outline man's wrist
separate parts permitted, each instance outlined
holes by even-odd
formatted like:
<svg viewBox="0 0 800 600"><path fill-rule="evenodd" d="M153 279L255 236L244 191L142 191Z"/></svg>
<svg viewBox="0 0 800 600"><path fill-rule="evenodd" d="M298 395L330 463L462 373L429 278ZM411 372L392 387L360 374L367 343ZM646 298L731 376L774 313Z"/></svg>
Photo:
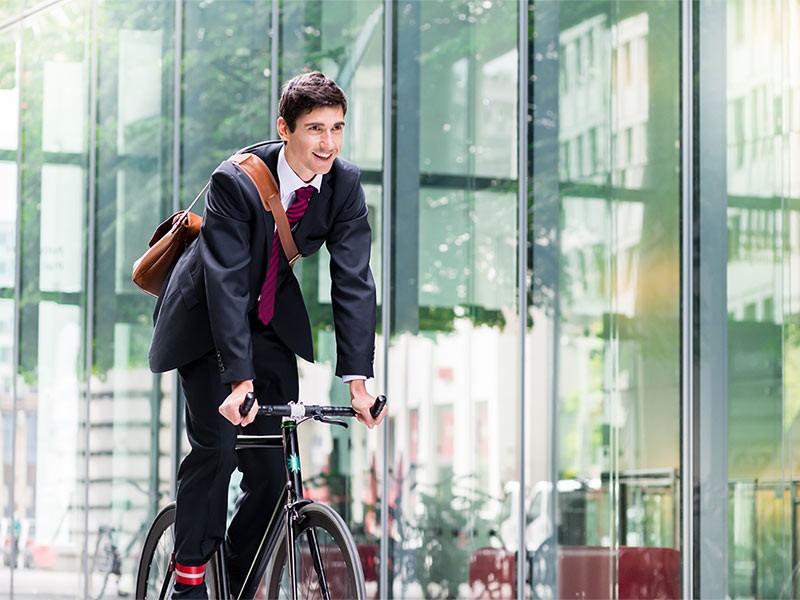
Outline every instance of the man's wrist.
<svg viewBox="0 0 800 600"><path fill-rule="evenodd" d="M366 392L366 379L354 379L349 382L350 395L352 397L365 394Z"/></svg>

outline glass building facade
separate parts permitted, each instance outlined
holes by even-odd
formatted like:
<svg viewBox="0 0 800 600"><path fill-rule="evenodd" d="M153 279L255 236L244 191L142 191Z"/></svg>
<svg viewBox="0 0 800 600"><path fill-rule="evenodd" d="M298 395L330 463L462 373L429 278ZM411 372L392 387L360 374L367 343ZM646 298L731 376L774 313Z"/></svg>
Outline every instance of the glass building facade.
<svg viewBox="0 0 800 600"><path fill-rule="evenodd" d="M192 200L217 164L244 145L275 136L276 101L281 83L304 68L319 68L338 80L350 99L343 155L361 167L373 231L373 263L380 310L373 392L389 396L390 416L379 430L304 426L303 459L312 497L332 503L354 530L372 598L797 598L800 592L800 0L181 0L0 0L0 515L0 597L101 598L129 592L145 526L174 492L176 467L186 447L176 375L151 375L146 360L154 301L130 283L131 268L157 223ZM321 253L297 264L314 331L317 362L300 364L302 397L310 403L347 403L347 388L333 377L335 351L326 256ZM121 577L104 577L109 531L121 559Z"/></svg>

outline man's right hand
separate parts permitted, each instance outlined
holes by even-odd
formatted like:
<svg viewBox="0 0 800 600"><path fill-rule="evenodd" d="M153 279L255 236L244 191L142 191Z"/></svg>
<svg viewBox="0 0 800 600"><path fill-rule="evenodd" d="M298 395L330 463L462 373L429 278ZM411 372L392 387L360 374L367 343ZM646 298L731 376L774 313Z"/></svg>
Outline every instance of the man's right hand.
<svg viewBox="0 0 800 600"><path fill-rule="evenodd" d="M245 380L231 384L231 392L219 407L219 413L234 425L239 425L244 426L248 425L254 420L257 415L258 409L258 402L255 402L246 416L242 417L239 412L239 407L244 401L246 394L253 391L253 385L252 380Z"/></svg>

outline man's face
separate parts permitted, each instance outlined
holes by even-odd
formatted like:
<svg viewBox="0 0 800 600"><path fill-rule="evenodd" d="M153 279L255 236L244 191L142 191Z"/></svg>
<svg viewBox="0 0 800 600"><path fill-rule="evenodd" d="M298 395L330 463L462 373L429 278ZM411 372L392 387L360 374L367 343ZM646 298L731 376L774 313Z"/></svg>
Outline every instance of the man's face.
<svg viewBox="0 0 800 600"><path fill-rule="evenodd" d="M318 174L325 174L329 172L342 144L344 125L344 116L342 107L317 107L298 118L294 132L290 131L287 123L282 117L278 117L278 131L281 138L286 142L285 155L287 162L294 172L304 181L308 182Z"/></svg>

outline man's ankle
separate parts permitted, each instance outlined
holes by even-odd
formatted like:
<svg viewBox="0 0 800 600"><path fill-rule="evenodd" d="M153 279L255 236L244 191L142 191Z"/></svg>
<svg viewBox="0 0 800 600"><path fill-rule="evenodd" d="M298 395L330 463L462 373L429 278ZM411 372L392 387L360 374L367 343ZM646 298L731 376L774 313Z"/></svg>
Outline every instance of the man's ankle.
<svg viewBox="0 0 800 600"><path fill-rule="evenodd" d="M174 591L172 596L173 600L208 600L208 595L205 583L197 584L199 585L192 585L176 582L174 587Z"/></svg>

